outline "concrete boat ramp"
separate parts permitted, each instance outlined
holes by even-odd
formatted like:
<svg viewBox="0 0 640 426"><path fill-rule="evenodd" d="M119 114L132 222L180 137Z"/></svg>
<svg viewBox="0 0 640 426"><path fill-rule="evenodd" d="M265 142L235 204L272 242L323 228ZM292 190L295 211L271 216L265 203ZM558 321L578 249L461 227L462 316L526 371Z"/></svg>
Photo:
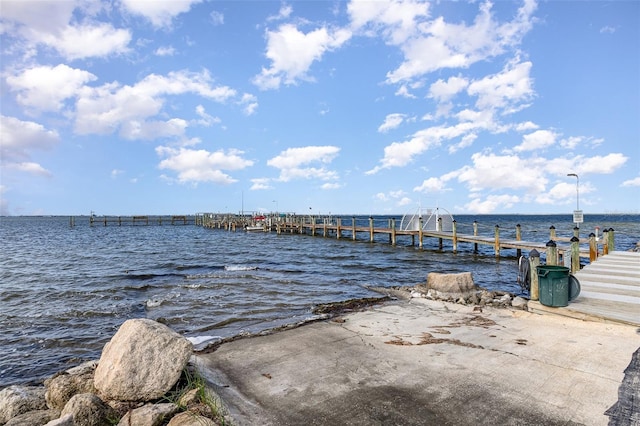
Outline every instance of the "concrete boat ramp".
<svg viewBox="0 0 640 426"><path fill-rule="evenodd" d="M640 254L615 253L602 258L578 274L583 294L569 306L579 314L566 315L568 308L529 312L521 310L466 306L421 298L389 302L288 330L224 343L210 353L194 355L193 361L219 398L233 425L614 425L640 425L639 372L634 369L640 365L640 329L638 325L638 272Z"/></svg>
<svg viewBox="0 0 640 426"><path fill-rule="evenodd" d="M529 311L539 313L548 313L567 316L579 319L603 322L616 322L640 327L640 253L636 252L615 251L599 258L574 274L580 283L581 289L580 295L566 307L546 307L537 302L529 302Z"/></svg>

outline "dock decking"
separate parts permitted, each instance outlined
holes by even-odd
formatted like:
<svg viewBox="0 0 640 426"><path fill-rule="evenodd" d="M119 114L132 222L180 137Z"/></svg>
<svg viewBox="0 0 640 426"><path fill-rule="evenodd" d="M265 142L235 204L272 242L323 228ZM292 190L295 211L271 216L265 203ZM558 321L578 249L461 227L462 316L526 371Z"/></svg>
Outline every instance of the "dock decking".
<svg viewBox="0 0 640 426"><path fill-rule="evenodd" d="M574 274L580 283L581 289L580 295L566 307L547 307L536 301L529 301L529 311L539 313L548 313L586 320L602 322L611 322L622 323L640 327L640 253L615 251L599 258Z"/></svg>

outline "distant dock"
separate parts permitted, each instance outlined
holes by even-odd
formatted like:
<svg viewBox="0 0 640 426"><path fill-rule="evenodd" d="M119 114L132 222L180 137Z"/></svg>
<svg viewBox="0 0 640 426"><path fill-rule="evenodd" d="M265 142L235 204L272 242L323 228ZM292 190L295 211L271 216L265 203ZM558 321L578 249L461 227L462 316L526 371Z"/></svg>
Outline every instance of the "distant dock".
<svg viewBox="0 0 640 426"><path fill-rule="evenodd" d="M157 226L168 225L196 225L196 216L190 215L158 215L154 216L146 215L120 216L110 216L108 215L102 216L90 215L88 221L90 226L149 226L153 225ZM76 217L69 217L69 223L72 227L76 225Z"/></svg>

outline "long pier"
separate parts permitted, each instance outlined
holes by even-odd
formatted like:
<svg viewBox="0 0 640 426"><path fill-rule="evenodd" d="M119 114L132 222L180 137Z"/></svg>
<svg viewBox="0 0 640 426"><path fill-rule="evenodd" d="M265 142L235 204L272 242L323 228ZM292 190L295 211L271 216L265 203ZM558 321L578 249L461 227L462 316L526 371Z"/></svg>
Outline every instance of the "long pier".
<svg viewBox="0 0 640 426"><path fill-rule="evenodd" d="M181 215L162 215L154 216L144 215L122 216L113 216L105 215L103 216L89 215L88 220L90 226L136 226L145 225L143 226L168 224L173 225L195 225L197 220L197 216ZM69 225L72 227L76 225L76 217L72 216L69 219Z"/></svg>
<svg viewBox="0 0 640 426"><path fill-rule="evenodd" d="M504 249L515 249L517 257L521 257L523 250L534 256L544 253L548 264L553 265L566 264L573 271L579 271L581 258L592 262L599 256L614 250L614 229L605 229L601 238L597 238L592 232L587 239L579 239L579 228L574 228L573 235L559 236L554 226L549 227L549 240L545 242L522 239L522 228L517 224L515 231L515 238L506 238L501 235L501 229L497 224L490 234L480 235L478 222L473 222L473 233L459 233L457 221L453 220L450 231L444 231L441 220L436 225L436 230L424 230L421 224L416 230L403 230L397 228L395 218L388 219L387 226L374 226L374 219L369 217L368 226L358 226L354 216L349 223L343 224L343 218L288 215L283 217L278 215L260 216L258 220L253 216L199 214L196 222L204 227L236 231L240 230L296 234L304 234L314 236L357 239L366 236L370 242L376 242L376 235L387 235L391 245L396 245L400 237L411 237L411 245L423 248L425 239L437 239L439 249L444 250L444 241L450 241L451 251L457 252L461 243L473 244L474 251L478 252L478 245L491 246L496 257L500 257Z"/></svg>

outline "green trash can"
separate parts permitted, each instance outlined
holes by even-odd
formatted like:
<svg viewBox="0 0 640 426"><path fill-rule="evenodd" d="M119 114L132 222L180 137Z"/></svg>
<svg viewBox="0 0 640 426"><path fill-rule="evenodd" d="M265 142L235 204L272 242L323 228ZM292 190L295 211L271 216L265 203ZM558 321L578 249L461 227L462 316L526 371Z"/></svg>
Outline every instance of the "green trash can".
<svg viewBox="0 0 640 426"><path fill-rule="evenodd" d="M563 307L568 305L569 293L569 275L570 269L564 266L546 265L536 266L539 284L539 302L543 305L553 307Z"/></svg>

